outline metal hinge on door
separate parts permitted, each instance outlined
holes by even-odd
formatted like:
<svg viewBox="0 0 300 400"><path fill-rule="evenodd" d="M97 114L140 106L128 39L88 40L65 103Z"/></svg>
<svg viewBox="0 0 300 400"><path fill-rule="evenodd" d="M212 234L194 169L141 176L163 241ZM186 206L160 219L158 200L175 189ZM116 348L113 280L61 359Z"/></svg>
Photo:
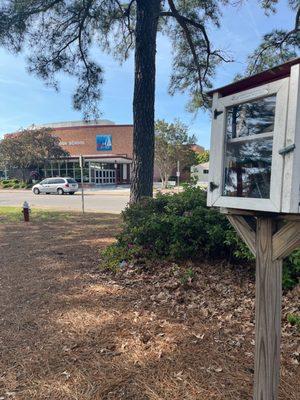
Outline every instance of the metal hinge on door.
<svg viewBox="0 0 300 400"><path fill-rule="evenodd" d="M209 187L210 191L213 191L219 187L219 185L218 185L213 182L209 182Z"/></svg>
<svg viewBox="0 0 300 400"><path fill-rule="evenodd" d="M224 113L222 112L224 111L218 111L216 108L214 111L214 119L217 119L218 116Z"/></svg>

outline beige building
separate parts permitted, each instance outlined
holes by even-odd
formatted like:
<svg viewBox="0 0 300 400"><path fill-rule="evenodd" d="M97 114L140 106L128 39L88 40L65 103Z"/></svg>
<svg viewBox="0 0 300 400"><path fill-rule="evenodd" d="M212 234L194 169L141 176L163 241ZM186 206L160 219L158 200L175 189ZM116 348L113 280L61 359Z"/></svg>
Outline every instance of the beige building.
<svg viewBox="0 0 300 400"><path fill-rule="evenodd" d="M205 162L198 165L194 166L191 167L191 174L196 180L197 178L197 183L200 185L206 185L208 184L209 170L209 162Z"/></svg>

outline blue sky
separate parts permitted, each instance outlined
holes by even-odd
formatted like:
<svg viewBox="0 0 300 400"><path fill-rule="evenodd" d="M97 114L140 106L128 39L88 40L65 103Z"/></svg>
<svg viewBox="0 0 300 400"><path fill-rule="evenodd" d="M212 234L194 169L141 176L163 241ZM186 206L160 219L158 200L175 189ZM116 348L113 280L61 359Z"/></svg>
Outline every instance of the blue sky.
<svg viewBox="0 0 300 400"><path fill-rule="evenodd" d="M72 109L71 97L75 82L70 78L64 75L60 80L60 91L57 92L47 86L40 80L26 71L25 55L11 55L5 49L0 49L0 138L3 134L34 124L72 120L80 120L83 116ZM257 0L250 0L241 7L228 7L224 9L221 29L212 31L211 36L215 46L224 49L233 56L236 62L220 66L213 84L217 87L230 82L237 72L241 72L245 67L246 57L259 43L262 35L270 31L274 28L288 28L294 26L293 15L287 7L287 1L282 0L279 5L277 14L267 17L257 5ZM172 97L168 93L168 85L171 67L172 56L170 43L166 37L158 36L157 67L156 118L163 118L169 121L179 118L190 127L190 132L196 135L198 143L208 148L210 136L210 116L200 110L196 116L185 111L188 98L186 94L178 94ZM105 82L103 88L103 97L100 106L103 118L112 120L118 123L132 123L133 64L132 57L122 66L110 56L103 54L99 51L94 53L94 57L99 61L105 71Z"/></svg>

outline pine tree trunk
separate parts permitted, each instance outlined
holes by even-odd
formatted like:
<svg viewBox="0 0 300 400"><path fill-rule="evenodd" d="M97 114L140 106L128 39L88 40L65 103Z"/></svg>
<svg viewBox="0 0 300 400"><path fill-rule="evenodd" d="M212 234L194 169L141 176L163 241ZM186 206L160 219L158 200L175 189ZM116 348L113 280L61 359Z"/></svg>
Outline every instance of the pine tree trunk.
<svg viewBox="0 0 300 400"><path fill-rule="evenodd" d="M156 40L161 0L137 0L136 42L135 53L135 81L133 107L133 118L134 122L133 141L133 153L132 176L131 192L130 201L133 203L138 202L143 196L153 196L154 145L154 113L155 91L155 77L156 69L155 65L156 53Z"/></svg>

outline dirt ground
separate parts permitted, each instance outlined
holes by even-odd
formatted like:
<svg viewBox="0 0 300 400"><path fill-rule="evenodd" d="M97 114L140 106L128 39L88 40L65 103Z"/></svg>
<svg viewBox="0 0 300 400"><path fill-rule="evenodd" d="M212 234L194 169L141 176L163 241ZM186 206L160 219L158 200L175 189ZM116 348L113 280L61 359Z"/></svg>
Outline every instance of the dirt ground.
<svg viewBox="0 0 300 400"><path fill-rule="evenodd" d="M0 224L0 400L14 399L21 400L47 399L54 400L222 400L226 399L245 400L252 399L254 333L254 284L241 269L233 273L224 265L205 265L191 266L193 273L185 274L181 265L165 265L156 276L151 269L140 273L128 267L116 276L99 270L99 250L111 242L119 227L119 217L115 215L101 215L93 214L85 217L45 220L25 224L13 221ZM280 400L300 400L299 332L286 322L286 314L298 311L300 297L299 288L284 297Z"/></svg>

